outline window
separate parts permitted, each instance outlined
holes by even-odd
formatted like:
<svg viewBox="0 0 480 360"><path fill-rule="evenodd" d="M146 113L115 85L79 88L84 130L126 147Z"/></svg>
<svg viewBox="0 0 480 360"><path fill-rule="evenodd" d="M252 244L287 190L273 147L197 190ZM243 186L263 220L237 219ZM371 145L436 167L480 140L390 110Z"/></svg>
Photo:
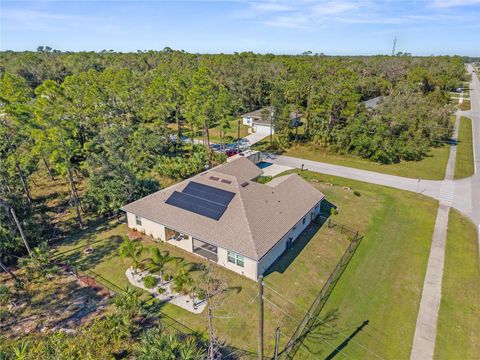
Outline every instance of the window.
<svg viewBox="0 0 480 360"><path fill-rule="evenodd" d="M227 258L228 262L235 264L241 267L244 267L244 257L234 252L228 251L227 254Z"/></svg>
<svg viewBox="0 0 480 360"><path fill-rule="evenodd" d="M303 218L302 223L304 225L306 221L306 218Z"/></svg>
<svg viewBox="0 0 480 360"><path fill-rule="evenodd" d="M142 218L138 215L135 216L136 223L137 224L135 225L142 226Z"/></svg>

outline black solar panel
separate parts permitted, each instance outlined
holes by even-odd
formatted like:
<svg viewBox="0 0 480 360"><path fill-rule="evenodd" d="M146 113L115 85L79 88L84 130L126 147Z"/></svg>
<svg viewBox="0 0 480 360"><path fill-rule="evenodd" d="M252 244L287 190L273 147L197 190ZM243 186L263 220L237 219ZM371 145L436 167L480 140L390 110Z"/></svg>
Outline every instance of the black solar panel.
<svg viewBox="0 0 480 360"><path fill-rule="evenodd" d="M182 193L184 193L198 197L212 202L217 203L226 207L234 197L235 193L210 186L191 181L183 190Z"/></svg>
<svg viewBox="0 0 480 360"><path fill-rule="evenodd" d="M209 201L198 197L181 192L174 191L174 192L166 201L166 203L198 214L218 221L228 207Z"/></svg>
<svg viewBox="0 0 480 360"><path fill-rule="evenodd" d="M194 182L190 182L183 190L182 192L174 191L170 197L166 201L166 203L198 214L218 221L227 208L228 205L235 195L235 193Z"/></svg>

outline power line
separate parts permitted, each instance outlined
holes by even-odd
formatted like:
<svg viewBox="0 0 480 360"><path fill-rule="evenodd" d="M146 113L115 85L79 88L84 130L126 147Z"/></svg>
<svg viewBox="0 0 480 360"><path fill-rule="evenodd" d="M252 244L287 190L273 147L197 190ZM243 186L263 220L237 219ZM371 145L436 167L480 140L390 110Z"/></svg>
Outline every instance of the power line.
<svg viewBox="0 0 480 360"><path fill-rule="evenodd" d="M331 325L317 317L317 320L321 322L323 324L327 326L350 341L351 341L361 347L365 350L369 352L373 355L380 359L384 359L382 357L366 347L349 336L345 334L344 334ZM301 310L305 313L305 316L309 312L302 307L286 297L275 290L270 286L265 284L266 287L274 292L282 298L294 306L295 306Z"/></svg>

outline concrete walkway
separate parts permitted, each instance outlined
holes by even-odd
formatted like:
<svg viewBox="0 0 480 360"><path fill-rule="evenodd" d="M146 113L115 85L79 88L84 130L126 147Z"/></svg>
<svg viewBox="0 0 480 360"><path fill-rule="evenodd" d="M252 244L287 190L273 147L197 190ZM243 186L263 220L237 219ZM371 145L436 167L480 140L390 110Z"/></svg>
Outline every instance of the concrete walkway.
<svg viewBox="0 0 480 360"><path fill-rule="evenodd" d="M413 342L410 359L413 360L426 360L433 359L435 347L438 315L440 309L442 284L446 246L446 242L448 226L449 212L452 205L455 192L455 187L454 176L457 146L452 144L446 170L445 180L442 185L439 196L440 206L437 212L429 258L426 271ZM457 111L453 136L454 140L458 138L458 134L460 121L460 113Z"/></svg>
<svg viewBox="0 0 480 360"><path fill-rule="evenodd" d="M438 315L440 307L442 283L444 264L446 240L450 207L445 205L440 205L437 214L432 242L427 268L417 320L410 359L413 360L424 360L433 359L435 344Z"/></svg>

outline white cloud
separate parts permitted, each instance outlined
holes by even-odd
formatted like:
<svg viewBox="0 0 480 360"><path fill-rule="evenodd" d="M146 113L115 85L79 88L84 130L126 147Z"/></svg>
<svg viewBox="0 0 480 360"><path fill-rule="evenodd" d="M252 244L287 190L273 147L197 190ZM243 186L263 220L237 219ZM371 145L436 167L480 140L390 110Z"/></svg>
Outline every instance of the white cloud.
<svg viewBox="0 0 480 360"><path fill-rule="evenodd" d="M4 9L1 13L1 18L5 20L20 21L25 22L29 21L46 20L72 21L79 20L94 20L94 17L68 14L50 12L34 10L12 9Z"/></svg>
<svg viewBox="0 0 480 360"><path fill-rule="evenodd" d="M480 5L480 0L432 0L432 4L434 7L441 8L447 8L465 6L478 5L476 4Z"/></svg>
<svg viewBox="0 0 480 360"><path fill-rule="evenodd" d="M288 28L308 29L329 26L335 24L382 24L386 25L417 24L440 21L450 14L442 8L480 3L480 0L431 0L415 3L405 3L376 0L300 0L293 1L281 0L269 0L267 1L246 3L247 7L241 12L235 15L242 18L256 21L266 26Z"/></svg>

